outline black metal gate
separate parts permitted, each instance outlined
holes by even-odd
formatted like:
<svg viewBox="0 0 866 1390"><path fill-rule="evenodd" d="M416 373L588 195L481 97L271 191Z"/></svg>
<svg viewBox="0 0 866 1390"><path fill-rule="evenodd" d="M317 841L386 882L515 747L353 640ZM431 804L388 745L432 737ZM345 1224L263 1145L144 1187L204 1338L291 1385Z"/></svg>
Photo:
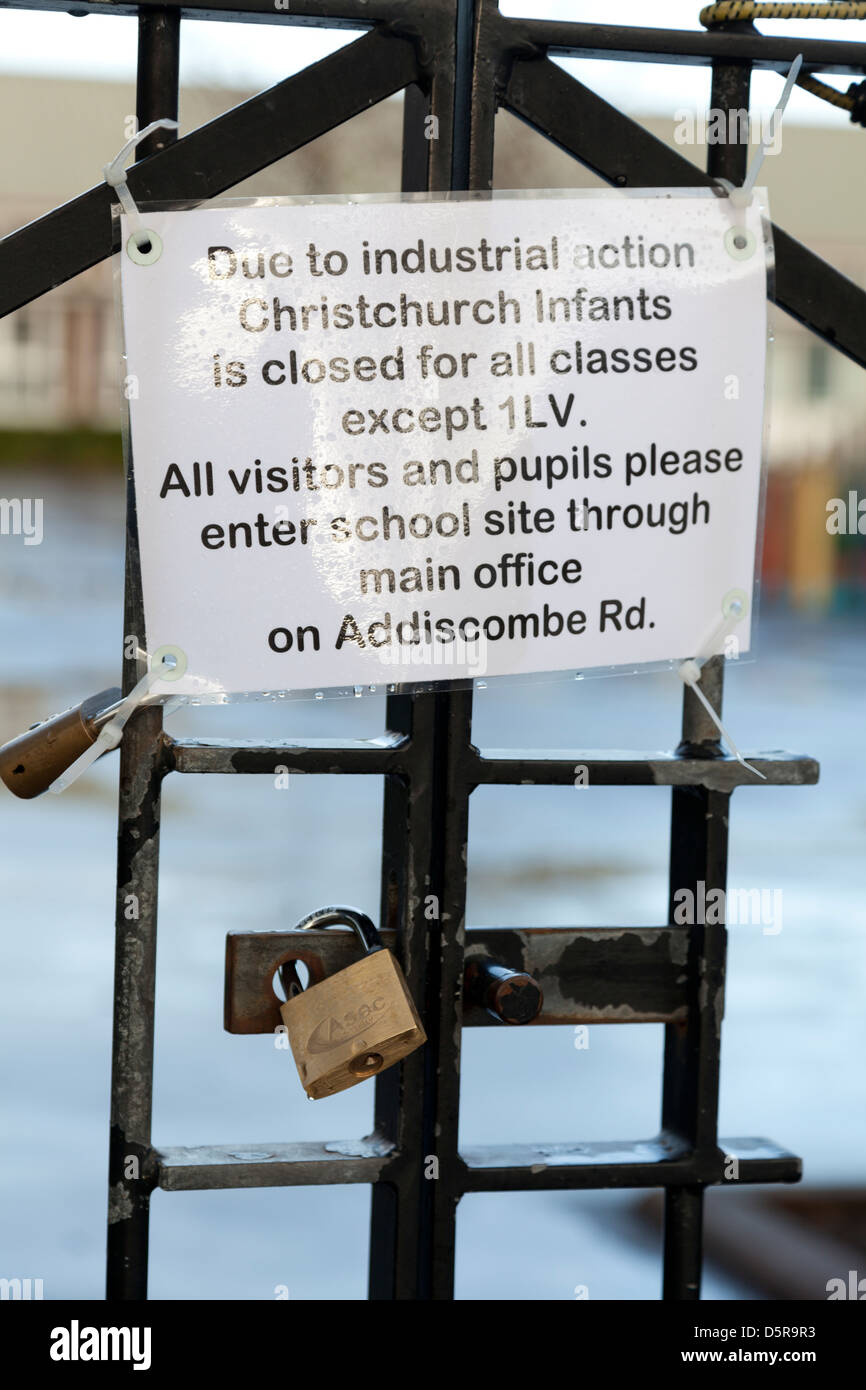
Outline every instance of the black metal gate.
<svg viewBox="0 0 866 1390"><path fill-rule="evenodd" d="M152 1191L339 1183L372 1183L371 1299L451 1299L457 1205L463 1193L617 1187L665 1189L664 1298L696 1299L700 1286L702 1197L706 1185L724 1182L728 1158L739 1159L738 1182L797 1181L800 1160L765 1140L718 1138L716 1124L726 944L725 926L622 928L537 930L465 931L468 798L481 785L572 785L576 763L587 767L589 786L655 785L672 787L670 881L673 888L725 887L730 793L752 776L720 750L715 727L690 689L685 691L681 743L669 755L479 751L472 743L472 694L443 692L387 699L387 737L374 742L243 745L175 740L164 734L160 707L142 708L127 726L121 752L107 1296L146 1298L149 1200ZM154 1149L150 1139L161 783L168 773L273 774L275 761L296 772L385 777L380 925L391 933L428 1032L428 1046L376 1080L375 1133L349 1157L318 1144ZM128 179L137 202L211 198L395 92L404 91L404 190L486 189L491 187L496 110L508 109L615 186L692 186L744 179L746 145L714 146L706 175L552 63L550 54L709 66L714 109L747 108L752 68L784 72L802 51L805 71L864 75L866 44L761 37L750 24L729 24L706 33L506 19L493 0L292 0L288 11L267 0L75 0L77 11L139 17L137 114L140 125L177 113L181 17L363 29L357 41L179 140L162 132L150 137ZM525 1144L457 1151L461 1027L485 1020L462 1003L465 954L481 946L543 980L547 1003L537 1023L660 1022L666 1024L661 1130L657 1139L631 1144ZM0 242L0 313L6 314L119 250L110 215L112 192L102 184ZM863 366L866 362L866 293L776 227L776 298L784 309ZM818 767L810 758L774 753L752 758L769 785L814 783ZM144 631L135 514L128 519L124 633ZM717 712L722 708L723 659L706 665L701 686ZM64 11L66 0L10 0L15 7ZM131 892L139 899L139 920L127 921L123 906ZM125 694L144 672L127 660ZM425 1159L438 1158L438 1181L424 1180ZM423 904L433 894L441 915L429 921ZM425 139L425 117L438 121L438 139Z"/></svg>

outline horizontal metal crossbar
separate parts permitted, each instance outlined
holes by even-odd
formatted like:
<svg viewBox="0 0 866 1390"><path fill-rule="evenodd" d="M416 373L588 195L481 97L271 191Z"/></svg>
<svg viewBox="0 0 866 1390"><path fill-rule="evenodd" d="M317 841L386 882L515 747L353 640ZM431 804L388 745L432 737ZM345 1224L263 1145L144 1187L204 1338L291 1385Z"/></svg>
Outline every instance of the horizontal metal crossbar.
<svg viewBox="0 0 866 1390"><path fill-rule="evenodd" d="M810 757L783 752L769 751L744 754L748 762L763 775L763 780L733 757L694 758L671 752L639 754L620 750L583 752L533 750L521 753L504 750L481 751L468 762L468 776L477 785L574 785L578 768L584 778L583 790L599 786L649 785L680 787L701 787L716 791L730 791L740 786L787 785L815 784L818 780L820 764Z"/></svg>
<svg viewBox="0 0 866 1390"><path fill-rule="evenodd" d="M719 1139L719 1149L704 1158L687 1150L678 1139L662 1136L653 1140L633 1142L564 1144L515 1144L471 1148L460 1153L467 1168L463 1178L463 1192L543 1189L666 1187L723 1182L726 1156L738 1158L738 1183L798 1181L802 1173L801 1159L767 1140L745 1138Z"/></svg>
<svg viewBox="0 0 866 1390"><path fill-rule="evenodd" d="M796 1182L801 1177L801 1159L763 1138L719 1139L719 1148L708 1157L700 1157L675 1138L661 1136L647 1141L523 1144L472 1147L459 1153L457 1187L462 1193L495 1191L673 1187L724 1182L726 1159L738 1159L737 1183ZM328 1143L279 1143L274 1145L177 1147L153 1150L157 1186L166 1191L388 1182L390 1165L399 1159L392 1147L375 1135L366 1139Z"/></svg>
<svg viewBox="0 0 866 1390"><path fill-rule="evenodd" d="M744 754L763 779L732 757L694 758L673 752L639 753L617 750L479 750L470 746L462 763L466 779L472 785L575 785L576 768L580 768L587 788L618 785L699 786L718 791L731 791L739 786L816 784L820 765L811 757L779 751L767 751ZM409 771L411 760L412 740L404 735L390 734L377 739L338 742L329 740L279 741L270 743L166 739L165 769L188 774L274 774L275 766L286 766L290 773L382 775Z"/></svg>
<svg viewBox="0 0 866 1390"><path fill-rule="evenodd" d="M289 0L290 9L277 9L274 0L181 0L75 0L75 13L126 16L156 14L167 12L179 14L181 18L206 21L246 22L335 29L363 30L378 23L407 20L407 0L341 0L333 7L328 0ZM0 9L70 12L70 0L0 0ZM436 9L437 0L430 0L424 9Z"/></svg>
<svg viewBox="0 0 866 1390"><path fill-rule="evenodd" d="M159 1187L167 1191L274 1186L360 1183L372 1183L378 1181L392 1147L374 1138L355 1142L337 1141L332 1144L308 1142L267 1145L219 1145L195 1147L175 1147L155 1152Z"/></svg>
<svg viewBox="0 0 866 1390"><path fill-rule="evenodd" d="M866 70L866 44L846 39L825 40L807 36L764 35L753 29L718 27L705 31L590 24L546 19L500 18L503 48L524 41L560 54L605 60L707 66L720 59L727 62L748 61L754 68L785 72L799 53L803 55L805 69L831 74L859 76ZM142 0L75 0L75 13L123 16L176 11L183 19L274 24L284 26L360 30L379 24L411 22L411 7L403 0L342 0L332 7L328 0L290 0L290 9L277 9L273 0ZM0 0L0 9L69 13L70 0ZM426 18L435 10L450 11L451 5L429 0L422 6Z"/></svg>
<svg viewBox="0 0 866 1390"><path fill-rule="evenodd" d="M467 931L465 957L467 965L480 956L511 970L531 974L543 990L544 1000L540 1015L524 1026L614 1023L675 1023L685 1020L689 1005L688 928L676 926L638 928L616 927L555 927L477 928ZM226 941L225 1029L236 1034L272 1033L282 1022L272 980L279 966L289 960L301 960L309 970L312 985L348 967L362 956L360 945L353 933L323 930L279 932L230 932ZM471 1006L464 997L463 1026L505 1026L481 1008ZM399 948L396 931L382 931L383 943L391 950Z"/></svg>
<svg viewBox="0 0 866 1390"><path fill-rule="evenodd" d="M707 66L720 59L726 62L749 62L753 68L786 73L799 53L803 55L804 66L830 74L859 76L866 68L866 43L849 40L825 40L803 35L796 37L719 29L689 31L609 25L596 25L565 21L517 19L509 21L510 30L528 41L563 55L619 61Z"/></svg>
<svg viewBox="0 0 866 1390"><path fill-rule="evenodd" d="M301 741L286 740L263 744L254 741L236 742L225 740L203 741L177 741L166 738L166 769L189 774L273 774L276 765L285 765L294 773L321 774L352 773L370 775L383 775L403 770L405 754L410 746L410 740L404 735L388 734L376 739L335 741L325 739Z"/></svg>

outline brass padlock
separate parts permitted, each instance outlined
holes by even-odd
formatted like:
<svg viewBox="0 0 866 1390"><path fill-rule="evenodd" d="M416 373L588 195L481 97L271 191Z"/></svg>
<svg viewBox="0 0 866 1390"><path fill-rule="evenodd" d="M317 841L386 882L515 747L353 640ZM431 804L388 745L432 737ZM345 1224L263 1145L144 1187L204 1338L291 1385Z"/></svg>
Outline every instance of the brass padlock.
<svg viewBox="0 0 866 1390"><path fill-rule="evenodd" d="M96 740L101 729L117 711L121 698L120 688L111 688L89 698L78 706L32 725L25 733L0 746L0 778L17 797L28 799L39 796L77 760Z"/></svg>
<svg viewBox="0 0 866 1390"><path fill-rule="evenodd" d="M304 991L298 982L288 984L287 999L280 1009L300 1078L308 1097L316 1099L338 1093L388 1068L424 1044L426 1036L402 971L393 954L384 947L375 926L365 914L349 907L331 907L319 910L297 924L296 931L346 924L358 934L366 953L362 959Z"/></svg>

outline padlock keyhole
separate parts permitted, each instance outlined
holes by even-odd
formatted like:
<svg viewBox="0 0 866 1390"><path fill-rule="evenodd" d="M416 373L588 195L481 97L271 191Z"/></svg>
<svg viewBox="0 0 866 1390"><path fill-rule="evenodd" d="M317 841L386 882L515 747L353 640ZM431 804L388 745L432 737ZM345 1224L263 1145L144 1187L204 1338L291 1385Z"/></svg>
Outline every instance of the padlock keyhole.
<svg viewBox="0 0 866 1390"><path fill-rule="evenodd" d="M275 995L280 1002L286 1002L287 996L280 972L282 965L291 963L294 967L303 989L307 990L310 980L310 972L308 967L303 961L296 959L290 962L282 962L275 972L272 979L272 987Z"/></svg>
<svg viewBox="0 0 866 1390"><path fill-rule="evenodd" d="M381 1054L374 1052L362 1052L348 1063L349 1072L358 1077L368 1077L373 1075L381 1069L384 1060Z"/></svg>

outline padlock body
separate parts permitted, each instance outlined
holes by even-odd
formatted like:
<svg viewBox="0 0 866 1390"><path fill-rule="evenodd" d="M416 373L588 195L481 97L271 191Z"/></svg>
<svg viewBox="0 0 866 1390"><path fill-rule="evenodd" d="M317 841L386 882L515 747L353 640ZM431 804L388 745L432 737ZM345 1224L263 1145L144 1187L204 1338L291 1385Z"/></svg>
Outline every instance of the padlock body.
<svg viewBox="0 0 866 1390"><path fill-rule="evenodd" d="M391 951L379 949L285 1002L280 1009L299 1074L307 1095L316 1099L340 1092L398 1062L426 1041L426 1036L400 966Z"/></svg>

